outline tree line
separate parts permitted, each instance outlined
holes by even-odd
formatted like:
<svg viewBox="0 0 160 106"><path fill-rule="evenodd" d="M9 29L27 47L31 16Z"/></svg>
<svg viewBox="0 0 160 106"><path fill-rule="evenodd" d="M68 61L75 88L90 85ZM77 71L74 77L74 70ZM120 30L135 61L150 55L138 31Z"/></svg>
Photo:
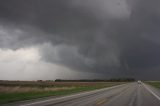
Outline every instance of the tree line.
<svg viewBox="0 0 160 106"><path fill-rule="evenodd" d="M60 79L56 79L55 82L133 82L136 80L133 78L113 78L109 79L86 79L74 80L70 80Z"/></svg>

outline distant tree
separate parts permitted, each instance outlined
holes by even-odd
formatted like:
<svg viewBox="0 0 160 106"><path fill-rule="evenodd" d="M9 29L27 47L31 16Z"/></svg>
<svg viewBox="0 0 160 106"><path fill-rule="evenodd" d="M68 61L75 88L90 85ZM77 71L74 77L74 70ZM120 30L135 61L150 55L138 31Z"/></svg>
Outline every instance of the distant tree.
<svg viewBox="0 0 160 106"><path fill-rule="evenodd" d="M60 79L56 79L55 82L132 82L136 80L133 78L112 78L110 79L87 79L73 80L68 80Z"/></svg>

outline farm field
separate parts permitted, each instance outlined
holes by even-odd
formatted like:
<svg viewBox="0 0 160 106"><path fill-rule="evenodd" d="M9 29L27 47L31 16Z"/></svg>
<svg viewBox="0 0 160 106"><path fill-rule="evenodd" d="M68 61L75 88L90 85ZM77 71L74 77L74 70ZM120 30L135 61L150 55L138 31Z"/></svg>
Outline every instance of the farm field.
<svg viewBox="0 0 160 106"><path fill-rule="evenodd" d="M160 81L147 81L149 82L145 82L155 87L160 89Z"/></svg>
<svg viewBox="0 0 160 106"><path fill-rule="evenodd" d="M10 103L13 102L27 100L39 98L53 96L61 96L75 93L92 90L104 88L126 83L127 82L63 82L45 81L8 81L0 81L0 104Z"/></svg>

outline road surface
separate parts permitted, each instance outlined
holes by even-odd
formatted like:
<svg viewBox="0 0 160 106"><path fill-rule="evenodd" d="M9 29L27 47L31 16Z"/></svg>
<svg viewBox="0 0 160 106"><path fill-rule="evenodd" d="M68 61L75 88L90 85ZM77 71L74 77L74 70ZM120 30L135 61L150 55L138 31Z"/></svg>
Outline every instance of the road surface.
<svg viewBox="0 0 160 106"><path fill-rule="evenodd" d="M103 89L99 90L82 93L77 94L73 95L56 98L53 98L42 100L23 102L16 103L12 104L12 106L160 106L160 90L152 87L143 83L141 84L139 84L135 82L135 83L126 84L108 88ZM10 105L11 106L11 103Z"/></svg>

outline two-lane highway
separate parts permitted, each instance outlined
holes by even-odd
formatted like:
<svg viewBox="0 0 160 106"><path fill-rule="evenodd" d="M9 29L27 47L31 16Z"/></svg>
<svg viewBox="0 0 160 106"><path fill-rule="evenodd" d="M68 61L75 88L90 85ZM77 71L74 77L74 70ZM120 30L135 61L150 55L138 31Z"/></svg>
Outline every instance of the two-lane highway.
<svg viewBox="0 0 160 106"><path fill-rule="evenodd" d="M40 100L32 102L32 101L27 102L15 103L11 105L14 106L160 106L160 90L154 88L148 85L143 84L145 83L139 84L135 82L136 83L131 83L117 86L103 89L94 91L77 94L63 97L46 99L47 100Z"/></svg>

